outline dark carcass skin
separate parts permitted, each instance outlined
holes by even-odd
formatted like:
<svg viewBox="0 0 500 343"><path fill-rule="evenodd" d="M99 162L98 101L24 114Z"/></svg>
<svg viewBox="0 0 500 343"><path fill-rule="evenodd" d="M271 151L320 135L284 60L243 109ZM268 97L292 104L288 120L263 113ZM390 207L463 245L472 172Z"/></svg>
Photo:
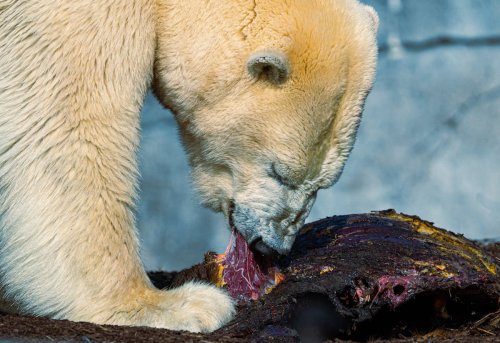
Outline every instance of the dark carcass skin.
<svg viewBox="0 0 500 343"><path fill-rule="evenodd" d="M306 225L297 240L290 255L278 261L285 280L267 294L255 301L241 302L236 318L227 326L211 334L197 334L141 327L107 326L4 314L0 314L0 338L19 338L23 341L27 338L56 341L128 342L268 342L288 342L292 341L312 342L338 338L352 340L381 339L392 342L434 341L435 337L444 342L497 342L500 335L500 312L498 312L500 244L488 244L488 251L460 236L437 228L425 221L391 211L331 217ZM206 262L177 273L156 272L149 275L158 288L171 288L193 278L221 285L221 259L213 253L206 255ZM440 330L440 326L457 330Z"/></svg>
<svg viewBox="0 0 500 343"><path fill-rule="evenodd" d="M461 236L435 227L431 223L390 210L368 214L330 217L305 226L298 237L290 255L283 258L278 263L286 279L271 292L258 300L241 304L236 319L218 333L239 337L282 338L300 337L312 341L336 337L364 339L374 336L383 337L405 336L432 330L442 325L453 327L478 319L483 314L497 310L500 292L497 262L477 245ZM206 255L206 262L176 275L172 285L178 285L190 279L204 279L219 285L221 275L216 259L211 255Z"/></svg>

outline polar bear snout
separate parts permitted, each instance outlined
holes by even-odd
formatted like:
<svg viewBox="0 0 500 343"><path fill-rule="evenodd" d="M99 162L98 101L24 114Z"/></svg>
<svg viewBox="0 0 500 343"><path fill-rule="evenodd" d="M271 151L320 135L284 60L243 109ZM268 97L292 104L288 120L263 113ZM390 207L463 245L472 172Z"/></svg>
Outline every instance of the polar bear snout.
<svg viewBox="0 0 500 343"><path fill-rule="evenodd" d="M261 198L257 201L235 202L229 215L229 219L230 225L241 233L248 243L254 252L264 255L272 256L278 254L285 255L289 253L295 240L297 233L303 225L315 200L316 194L314 193L308 196L284 197L268 196L266 201ZM299 204L291 204L284 199L295 199L302 198Z"/></svg>
<svg viewBox="0 0 500 343"><path fill-rule="evenodd" d="M250 245L250 249L256 254L263 256L267 258L272 258L278 255L279 255L277 251L270 247L259 237Z"/></svg>

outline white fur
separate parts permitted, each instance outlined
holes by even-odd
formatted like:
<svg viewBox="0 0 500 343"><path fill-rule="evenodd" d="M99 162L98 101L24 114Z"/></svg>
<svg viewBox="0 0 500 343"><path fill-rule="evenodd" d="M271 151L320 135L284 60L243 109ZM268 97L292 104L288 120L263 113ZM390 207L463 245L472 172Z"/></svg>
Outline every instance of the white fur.
<svg viewBox="0 0 500 343"><path fill-rule="evenodd" d="M133 216L137 175L136 153L139 127L138 114L151 79L158 98L175 112L192 165L194 179L205 204L230 216L230 204L234 201L236 225L250 241L258 236L281 253L288 251L313 202L317 189L331 185L338 177L353 144L363 102L373 80L375 60L374 20L356 0L264 1L105 0L0 0L0 286L1 305L4 310L62 319L126 325L140 325L208 332L226 324L234 315L234 305L224 292L204 284L188 284L173 290L159 291L150 284L138 256L138 241ZM246 69L248 57L271 49L289 58L290 76L280 85L252 78ZM287 185L278 183L276 173Z"/></svg>

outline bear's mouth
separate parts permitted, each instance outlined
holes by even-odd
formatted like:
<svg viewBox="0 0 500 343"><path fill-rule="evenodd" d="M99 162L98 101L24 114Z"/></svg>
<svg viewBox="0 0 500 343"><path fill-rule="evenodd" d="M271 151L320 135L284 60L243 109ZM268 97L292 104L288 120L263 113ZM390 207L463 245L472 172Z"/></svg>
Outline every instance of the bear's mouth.
<svg viewBox="0 0 500 343"><path fill-rule="evenodd" d="M277 260L275 255L268 255L262 254L255 250L263 240L255 239L249 244L238 230L234 224L232 213L233 206L231 206L228 217L231 230L231 238L224 254L218 256L222 264L222 275L223 283L232 297L240 301L244 301L250 299L255 300L268 293L285 278L279 271L276 265Z"/></svg>
<svg viewBox="0 0 500 343"><path fill-rule="evenodd" d="M243 238L243 242L239 243L240 248L246 245L245 249L252 253L252 256L247 257L254 258L257 265L260 269L265 272L270 267L275 265L278 259L279 255L275 250L271 248L265 243L261 237L256 237L249 242L244 239ZM234 207L235 209L234 201L231 201L229 208L228 215L228 221L229 227L233 235L237 234L244 237L240 230L238 230L234 220Z"/></svg>

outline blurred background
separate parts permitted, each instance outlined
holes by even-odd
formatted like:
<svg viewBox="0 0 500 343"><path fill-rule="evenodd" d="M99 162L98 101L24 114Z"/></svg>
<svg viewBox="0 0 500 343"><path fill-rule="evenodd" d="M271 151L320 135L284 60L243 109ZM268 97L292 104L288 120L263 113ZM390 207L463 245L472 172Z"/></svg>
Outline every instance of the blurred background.
<svg viewBox="0 0 500 343"><path fill-rule="evenodd" d="M437 226L461 233L472 239L500 238L500 0L364 0L376 9L380 17L378 73L374 89L368 98L356 145L339 182L330 189L321 191L308 221L338 214L358 213L391 208L435 222ZM223 217L199 206L191 186L186 156L179 142L176 125L170 112L163 109L152 95L148 94L142 113L142 137L140 153L141 189L137 216L142 242L142 256L148 270L177 270L199 262L207 250L223 252L230 235Z"/></svg>

